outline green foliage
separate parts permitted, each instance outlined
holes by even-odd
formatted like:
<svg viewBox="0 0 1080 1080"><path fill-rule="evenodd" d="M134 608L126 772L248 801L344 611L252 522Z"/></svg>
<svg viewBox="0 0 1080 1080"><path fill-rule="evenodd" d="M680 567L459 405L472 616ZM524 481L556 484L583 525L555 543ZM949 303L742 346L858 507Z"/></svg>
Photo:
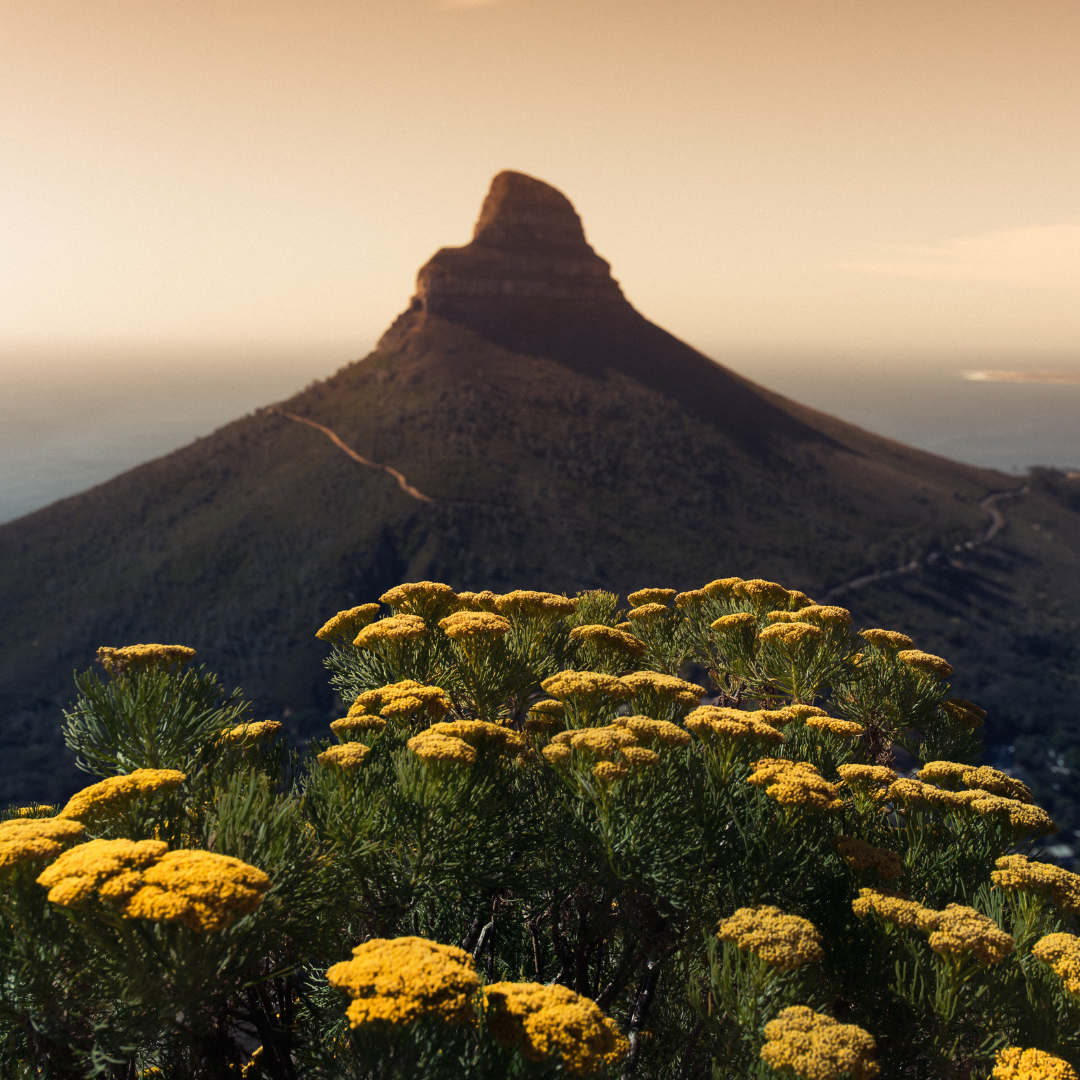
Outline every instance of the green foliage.
<svg viewBox="0 0 1080 1080"><path fill-rule="evenodd" d="M771 583L726 581L677 597L673 606L628 620L644 654L600 675L590 674L574 626L617 626L621 613L613 594L583 593L572 612L565 598L525 593L483 601L506 614L471 636L449 636L440 624L456 602L433 603L425 582L395 590L395 612L424 618L420 637L365 631L364 646L337 641L327 661L333 684L348 702L372 690L334 729L354 758L335 764L324 740L300 760L269 727L235 730L245 707L202 670L123 669L105 681L84 673L64 734L90 769L111 778L147 778L137 795L107 779L83 820L87 840L165 841L171 851L212 852L265 872L271 885L257 904L207 931L164 903L128 912L123 889L146 889L147 869L110 893L101 884L74 901L37 883L45 866L65 866L66 852L28 849L0 864L0 1072L13 1077L324 1078L530 1078L563 1076L570 1067L559 1052L516 1050L480 994L470 1023L450 1026L426 1007L410 1022L382 1019L349 1026L347 997L325 975L362 943L411 936L461 947L483 982L556 984L597 1005L627 1038L605 1075L676 1080L775 1076L760 1058L767 1024L790 1005L806 1005L874 1035L881 1077L985 1077L1002 1046L1038 1047L1080 1064L1080 1006L1061 977L1031 952L1044 935L1071 928L1076 908L1056 893L993 886L995 859L1026 850L1046 827L1023 800L975 805L990 792L898 781L883 767L898 744L923 761L952 757L959 778L977 750L977 735L941 707L951 690L941 678L855 636L841 609L819 608ZM988 963L971 942L945 947L927 931L858 905L865 889L902 891L932 921L949 903L969 906L1011 936L1012 948ZM810 923L822 946L811 960L717 937L732 913L763 904ZM0 846L26 822L55 822L54 808L23 808L0 826ZM693 709L700 690L679 678L707 670L717 708ZM372 990L389 1001L418 992L423 979L411 974L403 987ZM186 780L154 789L152 769L181 769ZM218 886L206 902L230 908L229 889ZM869 862L844 853L860 841L869 846ZM413 688L442 688L448 706ZM799 625L789 639L769 628Z"/></svg>

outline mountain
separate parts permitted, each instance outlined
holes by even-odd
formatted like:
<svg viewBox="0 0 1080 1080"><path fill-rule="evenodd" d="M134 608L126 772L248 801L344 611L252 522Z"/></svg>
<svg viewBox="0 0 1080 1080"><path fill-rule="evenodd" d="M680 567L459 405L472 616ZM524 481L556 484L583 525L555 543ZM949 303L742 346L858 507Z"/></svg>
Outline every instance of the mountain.
<svg viewBox="0 0 1080 1080"><path fill-rule="evenodd" d="M1017 478L956 463L882 438L770 392L699 353L638 314L589 243L571 203L555 188L517 172L495 177L469 245L439 250L419 272L416 294L370 355L277 405L248 415L191 445L0 528L0 800L62 795L75 781L56 734L61 708L72 696L71 671L88 667L97 646L149 641L188 643L230 683L244 687L260 715L283 716L299 736L322 729L333 708L314 631L335 610L370 600L400 580L432 579L471 589L696 587L719 576L766 577L851 607L860 624L900 628L956 664L956 690L990 707L992 739L1028 738L1037 757L1076 711L1080 582L1080 484L1052 471L1033 474L1021 492Z"/></svg>

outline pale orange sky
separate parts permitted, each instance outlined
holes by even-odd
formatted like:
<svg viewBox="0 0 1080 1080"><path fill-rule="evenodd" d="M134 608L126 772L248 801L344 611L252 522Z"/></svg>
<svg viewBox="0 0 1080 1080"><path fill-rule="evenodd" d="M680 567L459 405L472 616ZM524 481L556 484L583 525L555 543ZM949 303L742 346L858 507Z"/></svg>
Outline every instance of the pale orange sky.
<svg viewBox="0 0 1080 1080"><path fill-rule="evenodd" d="M589 238L643 314L717 356L724 348L1054 350L1080 357L1080 5L1072 0L455 0L0 0L0 348L106 342L370 343L407 303L417 268L440 246L466 242L491 175L504 167L526 171L563 189L582 215Z"/></svg>

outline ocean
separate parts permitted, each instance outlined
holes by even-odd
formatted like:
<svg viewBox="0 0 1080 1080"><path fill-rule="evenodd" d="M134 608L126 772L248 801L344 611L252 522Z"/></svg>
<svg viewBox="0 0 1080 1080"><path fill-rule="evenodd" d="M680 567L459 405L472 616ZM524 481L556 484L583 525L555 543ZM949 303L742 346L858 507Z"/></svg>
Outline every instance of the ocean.
<svg viewBox="0 0 1080 1080"><path fill-rule="evenodd" d="M7 350L0 354L0 522L11 520L171 451L256 408L288 396L369 351L365 344L318 343L299 347L212 349L79 350L66 353ZM1080 471L1080 357L795 356L715 348L707 353L762 385L875 432L957 460L1019 474L1034 464Z"/></svg>

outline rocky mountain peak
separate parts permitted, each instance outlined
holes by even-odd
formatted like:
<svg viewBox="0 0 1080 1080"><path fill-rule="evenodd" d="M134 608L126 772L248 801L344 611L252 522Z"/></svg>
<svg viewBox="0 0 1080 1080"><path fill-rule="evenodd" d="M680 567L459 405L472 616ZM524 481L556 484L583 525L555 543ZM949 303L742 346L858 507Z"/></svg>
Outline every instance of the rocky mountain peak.
<svg viewBox="0 0 1080 1080"><path fill-rule="evenodd" d="M470 245L440 250L419 272L413 308L469 324L508 301L625 304L618 282L611 277L609 264L595 253L586 240L581 221L569 200L554 187L521 173L506 170L495 177L485 199Z"/></svg>

